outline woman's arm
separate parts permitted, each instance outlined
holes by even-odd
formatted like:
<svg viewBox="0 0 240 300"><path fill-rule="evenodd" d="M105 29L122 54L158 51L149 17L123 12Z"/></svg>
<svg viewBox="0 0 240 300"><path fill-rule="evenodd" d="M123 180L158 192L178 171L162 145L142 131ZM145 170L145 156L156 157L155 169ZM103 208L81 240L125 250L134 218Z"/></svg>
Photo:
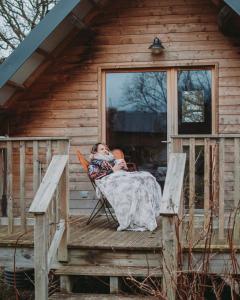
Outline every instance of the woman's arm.
<svg viewBox="0 0 240 300"><path fill-rule="evenodd" d="M114 172L113 171L112 169L106 170L102 169L99 165L94 164L90 164L88 168L88 172L89 176L92 180L96 180L108 175Z"/></svg>

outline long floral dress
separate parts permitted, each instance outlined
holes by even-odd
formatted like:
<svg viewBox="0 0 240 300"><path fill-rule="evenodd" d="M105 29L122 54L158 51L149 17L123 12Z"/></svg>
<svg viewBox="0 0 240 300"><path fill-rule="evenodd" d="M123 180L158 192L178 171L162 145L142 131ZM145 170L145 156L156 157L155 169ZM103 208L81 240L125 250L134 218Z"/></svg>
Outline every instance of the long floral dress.
<svg viewBox="0 0 240 300"><path fill-rule="evenodd" d="M128 230L141 231L148 230L153 231L157 226L156 217L160 214L161 189L154 176L153 176L148 172L143 171L131 172L122 171L113 172L111 166L114 162L95 159L91 161L89 168L89 176L94 179L97 186L111 204L115 212L119 225L118 230Z"/></svg>

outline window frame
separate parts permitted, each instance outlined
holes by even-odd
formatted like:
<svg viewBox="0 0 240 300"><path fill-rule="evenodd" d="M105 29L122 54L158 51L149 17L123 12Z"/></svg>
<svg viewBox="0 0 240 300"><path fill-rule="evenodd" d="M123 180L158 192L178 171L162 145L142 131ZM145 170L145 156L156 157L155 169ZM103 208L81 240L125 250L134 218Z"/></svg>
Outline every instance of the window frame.
<svg viewBox="0 0 240 300"><path fill-rule="evenodd" d="M180 69L209 69L212 73L212 92L211 115L211 135L217 134L220 125L217 122L218 113L217 112L218 103L217 99L218 95L219 62L200 61L198 62L179 62L174 64L167 62L158 63L153 62L149 68L149 63L141 63L143 64L134 63L127 65L123 63L119 64L104 64L98 67L98 141L106 142L106 132L107 128L106 123L106 73L123 72L161 71L162 70L167 71L167 96L168 100L167 107L167 119L168 135L167 142L170 143L171 136L178 136L183 134L178 133L178 100L177 77L177 71ZM205 135L207 134L202 134L194 133L194 135Z"/></svg>

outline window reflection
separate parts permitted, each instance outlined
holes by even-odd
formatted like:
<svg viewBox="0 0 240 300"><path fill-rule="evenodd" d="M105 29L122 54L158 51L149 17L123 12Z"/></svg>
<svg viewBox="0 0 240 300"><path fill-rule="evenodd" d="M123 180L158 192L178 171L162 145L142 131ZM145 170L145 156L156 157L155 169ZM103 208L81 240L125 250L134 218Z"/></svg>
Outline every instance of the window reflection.
<svg viewBox="0 0 240 300"><path fill-rule="evenodd" d="M160 72L151 72L107 73L106 78L107 131L107 142L111 148L120 148L124 151L127 161L135 163L139 170L148 170L156 177L159 182L163 181L165 177L167 158L166 144L163 144L162 141L167 139L167 97L166 80L167 76L165 71Z"/></svg>
<svg viewBox="0 0 240 300"><path fill-rule="evenodd" d="M178 70L178 101L179 129L179 133L199 133L197 134L206 133L211 133L211 70Z"/></svg>

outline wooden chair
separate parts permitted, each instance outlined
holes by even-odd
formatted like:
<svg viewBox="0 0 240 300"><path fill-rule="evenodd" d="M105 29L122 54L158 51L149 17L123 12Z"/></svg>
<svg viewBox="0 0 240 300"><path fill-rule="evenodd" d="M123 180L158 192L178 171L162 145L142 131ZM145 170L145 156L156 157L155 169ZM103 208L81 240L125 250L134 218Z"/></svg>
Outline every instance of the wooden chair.
<svg viewBox="0 0 240 300"><path fill-rule="evenodd" d="M99 213L100 215L101 210L103 209L109 223L111 223L110 218L115 222L113 223L118 223L117 220L112 213L110 207L111 207L110 204L105 196L100 192L100 196L98 199L97 203L93 209L87 221L87 226ZM88 174L88 168L89 164L90 164L88 160L86 160L82 153L78 150L77 151L77 156L80 163L84 171ZM95 191L97 187L95 181L91 179L92 178L88 175L90 181Z"/></svg>

